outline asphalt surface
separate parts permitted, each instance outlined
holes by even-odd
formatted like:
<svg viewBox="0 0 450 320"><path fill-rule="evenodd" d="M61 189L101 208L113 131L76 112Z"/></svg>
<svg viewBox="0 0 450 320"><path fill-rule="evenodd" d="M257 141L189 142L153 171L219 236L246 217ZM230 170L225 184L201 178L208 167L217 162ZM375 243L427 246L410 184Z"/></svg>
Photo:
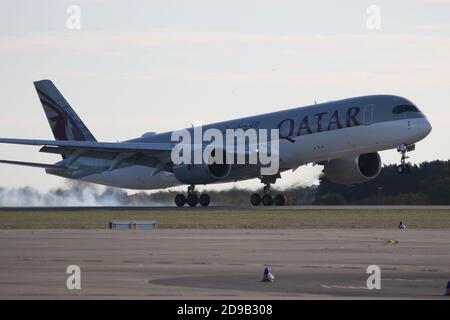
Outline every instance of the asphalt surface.
<svg viewBox="0 0 450 320"><path fill-rule="evenodd" d="M72 211L77 210L81 211L92 210L102 210L133 211L172 210L256 210L271 210L275 209L286 210L353 210L372 209L379 210L384 209L425 210L450 210L450 206L444 205L369 205L308 205L302 206L298 205L294 206L259 206L243 205L237 206L233 205L225 206L214 205L203 208L204 207L199 206L191 208L186 206L179 208L174 205L168 206L42 206L6 207L0 207L0 211Z"/></svg>
<svg viewBox="0 0 450 320"><path fill-rule="evenodd" d="M379 230L375 229L341 230L334 229L268 230L157 230L0 230L0 299L78 299L127 298L150 299L237 299L272 298L277 299L292 298L296 299L399 298L449 299L443 295L450 277L450 232L446 230ZM68 290L66 286L66 268L70 265L78 265L81 269L81 290ZM368 290L366 286L367 275L366 270L369 265L378 265L381 269L381 290ZM274 283L263 283L259 281L265 262L269 265L276 279Z"/></svg>

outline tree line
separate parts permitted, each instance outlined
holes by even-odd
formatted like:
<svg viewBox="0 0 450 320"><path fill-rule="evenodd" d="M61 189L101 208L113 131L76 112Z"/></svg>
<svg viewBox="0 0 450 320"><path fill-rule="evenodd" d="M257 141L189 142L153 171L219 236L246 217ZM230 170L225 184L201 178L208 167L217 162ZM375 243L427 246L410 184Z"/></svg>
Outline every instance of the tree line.
<svg viewBox="0 0 450 320"><path fill-rule="evenodd" d="M450 161L437 161L425 162L413 166L410 175L398 175L396 171L396 165L385 165L378 177L364 184L349 186L333 184L322 174L319 179L319 185L307 186L295 186L282 190L286 197L288 204L295 205L425 205L450 205ZM233 188L228 190L218 191L208 191L211 198L212 204L218 205L243 204L249 204L249 196L257 190ZM128 195L124 201L128 204L172 204L177 191L159 191L154 193L140 192ZM276 186L272 186L273 194L277 192ZM257 191L261 192L261 188Z"/></svg>
<svg viewBox="0 0 450 320"><path fill-rule="evenodd" d="M396 165L389 165L385 166L378 177L366 183L352 187L334 184L329 181L325 176L321 176L315 199L315 203L320 204L369 204L392 205L446 205L450 204L450 161L437 161L425 162L417 165L413 165L409 174L405 175L398 175L396 171Z"/></svg>

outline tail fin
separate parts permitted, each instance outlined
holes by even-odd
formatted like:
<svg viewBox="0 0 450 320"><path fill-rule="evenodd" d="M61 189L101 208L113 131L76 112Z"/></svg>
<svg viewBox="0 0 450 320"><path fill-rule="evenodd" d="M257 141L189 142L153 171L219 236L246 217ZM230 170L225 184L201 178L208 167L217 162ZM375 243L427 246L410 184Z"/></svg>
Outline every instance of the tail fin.
<svg viewBox="0 0 450 320"><path fill-rule="evenodd" d="M56 140L92 141L97 141L82 121L50 80L42 80L34 82L35 87L44 110L54 136Z"/></svg>

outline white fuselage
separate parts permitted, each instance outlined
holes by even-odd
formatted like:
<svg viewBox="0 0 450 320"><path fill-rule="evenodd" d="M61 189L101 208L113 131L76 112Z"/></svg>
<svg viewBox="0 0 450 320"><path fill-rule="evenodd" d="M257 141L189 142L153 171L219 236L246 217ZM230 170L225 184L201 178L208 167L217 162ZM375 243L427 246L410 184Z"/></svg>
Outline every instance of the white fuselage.
<svg viewBox="0 0 450 320"><path fill-rule="evenodd" d="M401 144L410 144L420 141L430 132L430 125L426 118L415 118L373 123L359 126L295 137L295 142L280 140L280 165L283 171L296 168L307 163L316 163L328 160L395 148ZM110 172L104 172L87 176L80 180L106 185L132 189L157 189L175 186L183 184L171 172L163 171L153 175L154 169L150 167L141 165L134 165L114 170ZM246 178L254 178L259 176L259 169L255 168L254 173Z"/></svg>

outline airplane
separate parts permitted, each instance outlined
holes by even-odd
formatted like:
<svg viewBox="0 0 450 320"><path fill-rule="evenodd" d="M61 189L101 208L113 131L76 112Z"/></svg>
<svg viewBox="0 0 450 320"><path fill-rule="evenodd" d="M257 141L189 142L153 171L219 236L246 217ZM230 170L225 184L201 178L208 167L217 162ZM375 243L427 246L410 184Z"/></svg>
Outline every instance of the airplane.
<svg viewBox="0 0 450 320"><path fill-rule="evenodd" d="M175 165L171 159L174 143L171 139L172 131L160 133L148 132L137 138L120 142L98 142L55 86L49 79L33 82L54 136L55 140L47 140L0 138L0 143L41 146L40 152L60 155L63 159L53 164L0 160L0 163L43 168L47 174L121 188L143 190L158 189L182 185L188 185L187 195L181 193L176 195L175 204L179 207L186 205L193 207L199 204L205 207L210 204L210 197L206 192L199 196L195 191L195 185L230 182L258 178L264 186L262 195L256 192L250 196L251 205L286 205L286 199L282 192L273 196L269 187L281 178L280 173L311 163L324 166L323 173L332 183L355 185L377 178L382 168L379 151L395 149L402 155L397 170L398 174L408 174L412 166L406 162L406 153L414 150L417 142L425 138L432 131L432 126L423 113L410 100L394 95L370 95L316 104L205 125L205 129L216 128L222 131L232 128L278 129L279 155L279 171L271 175L261 175L261 164L204 163ZM191 133L194 128L187 128Z"/></svg>

